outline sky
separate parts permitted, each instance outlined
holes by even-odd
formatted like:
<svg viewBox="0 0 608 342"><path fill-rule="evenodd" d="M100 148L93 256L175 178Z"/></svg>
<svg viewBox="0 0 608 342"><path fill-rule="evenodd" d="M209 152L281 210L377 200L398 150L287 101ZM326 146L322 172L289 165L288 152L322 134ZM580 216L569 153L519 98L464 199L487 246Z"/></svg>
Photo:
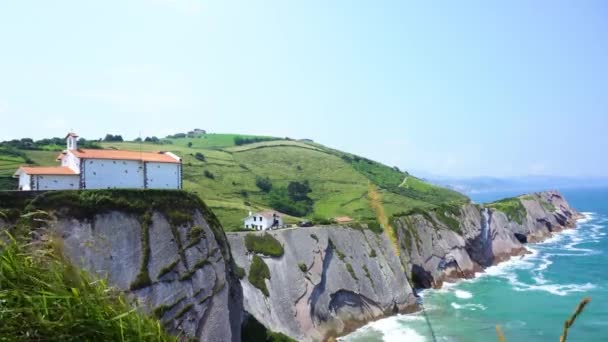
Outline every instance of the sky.
<svg viewBox="0 0 608 342"><path fill-rule="evenodd" d="M216 133L244 133L309 139L416 173L461 177L488 176L550 175L584 177L608 175L608 1L315 1L206 1L200 0L40 1L2 1L0 11L0 140L62 136L70 129L89 139L104 137L105 133L121 134L126 138L167 135L199 127Z"/></svg>

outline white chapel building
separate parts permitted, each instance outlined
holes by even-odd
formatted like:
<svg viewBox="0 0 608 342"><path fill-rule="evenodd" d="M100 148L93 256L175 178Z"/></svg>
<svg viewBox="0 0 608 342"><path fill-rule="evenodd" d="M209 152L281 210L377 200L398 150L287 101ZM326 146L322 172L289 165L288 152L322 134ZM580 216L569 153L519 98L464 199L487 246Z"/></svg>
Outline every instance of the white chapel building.
<svg viewBox="0 0 608 342"><path fill-rule="evenodd" d="M276 212L272 211L264 211L253 213L249 212L249 216L244 219L244 225L246 229L261 230L268 230L281 228L283 225L283 220L281 215Z"/></svg>
<svg viewBox="0 0 608 342"><path fill-rule="evenodd" d="M58 156L57 160L61 162L61 166L51 167L32 167L22 166L15 172L14 177L19 178L19 190L26 190L98 189L119 188L158 189L182 189L182 159L170 152L146 152L119 150L95 149L78 149L77 144L78 136L74 133L69 133L66 137L67 149Z"/></svg>

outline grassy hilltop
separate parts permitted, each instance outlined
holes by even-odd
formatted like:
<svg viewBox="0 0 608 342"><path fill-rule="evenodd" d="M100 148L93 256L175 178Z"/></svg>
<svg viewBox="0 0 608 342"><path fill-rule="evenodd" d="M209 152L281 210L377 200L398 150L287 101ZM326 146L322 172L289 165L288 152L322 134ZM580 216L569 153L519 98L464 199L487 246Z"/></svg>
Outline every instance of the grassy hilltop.
<svg viewBox="0 0 608 342"><path fill-rule="evenodd" d="M183 158L183 179L184 189L197 193L214 211L227 231L241 228L243 219L249 210L272 208L289 214L287 221L295 222L302 217L322 221L338 216L349 216L361 222L382 221L378 216L378 206L382 206L381 215L389 216L421 208L431 208L441 205L464 203L469 199L456 192L429 184L405 172L358 156L335 150L307 140L297 140L230 134L200 134L195 136L163 139L163 143L145 142L104 142L98 143L104 148L150 151L172 151ZM7 178L20 164L29 163L37 165L56 165L57 151L0 148L0 187L8 188L16 184Z"/></svg>

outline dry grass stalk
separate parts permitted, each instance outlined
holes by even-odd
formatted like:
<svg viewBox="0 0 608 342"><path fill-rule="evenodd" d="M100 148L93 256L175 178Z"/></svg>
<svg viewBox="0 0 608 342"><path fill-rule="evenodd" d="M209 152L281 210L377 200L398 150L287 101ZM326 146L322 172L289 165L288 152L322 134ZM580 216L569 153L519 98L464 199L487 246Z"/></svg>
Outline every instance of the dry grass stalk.
<svg viewBox="0 0 608 342"><path fill-rule="evenodd" d="M582 299L580 303L577 305L575 312L571 315L569 319L564 322L564 329L563 334L560 338L560 342L566 342L569 328L573 325L575 321L578 316L584 309L587 304L591 301L591 297L587 297L583 299Z"/></svg>
<svg viewBox="0 0 608 342"><path fill-rule="evenodd" d="M498 324L496 327L496 332L498 336L498 341L501 342L505 342L505 338L501 328Z"/></svg>

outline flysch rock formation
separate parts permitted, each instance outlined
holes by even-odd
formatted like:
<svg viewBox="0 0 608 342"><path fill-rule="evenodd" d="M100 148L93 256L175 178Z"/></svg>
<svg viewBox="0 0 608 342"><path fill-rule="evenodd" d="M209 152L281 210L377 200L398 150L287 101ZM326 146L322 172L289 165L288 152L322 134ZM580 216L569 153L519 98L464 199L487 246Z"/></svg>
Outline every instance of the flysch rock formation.
<svg viewBox="0 0 608 342"><path fill-rule="evenodd" d="M148 198L151 207L139 208L147 213L144 218L132 210L108 209L100 205L99 212L85 218L80 215L71 215L69 208L53 204L51 208L46 208L44 203L35 209L46 211L52 219L44 224L41 230L44 234L50 234L63 243L63 253L73 264L107 279L110 285L124 292L144 311L159 318L168 332L202 341L240 341L241 324L243 311L241 286L234 272L234 265L225 236L215 218L203 204L195 201L192 213L187 209L183 224L172 224L164 212L153 207L152 202L168 201L171 206L171 198L164 200L165 193L157 193L159 198ZM120 198L120 192L111 193L113 199ZM182 196L186 193L174 192L170 196ZM0 222L0 227L9 227L8 222Z"/></svg>
<svg viewBox="0 0 608 342"><path fill-rule="evenodd" d="M395 244L384 234L376 234L367 229L333 226L287 229L268 232L283 245L285 251L282 257L267 257L260 254L270 271L270 279L266 280L269 296L250 284L246 276L241 279L244 297L244 309L271 330L281 332L299 341L320 341L345 334L366 323L395 313L413 311L417 309L415 288L440 288L443 282L472 277L486 267L496 264L513 256L527 253L524 243L540 241L563 229L575 227L578 215L558 192L550 191L517 198L523 206L523 216L516 220L493 208L470 204L461 207L458 214L443 213L458 222L458 229L451 228L433 212L397 217L392 223L398 238ZM246 249L244 241L245 234L265 234L267 233L227 233L235 262L249 273L253 253ZM298 266L302 263L306 265L305 271Z"/></svg>

